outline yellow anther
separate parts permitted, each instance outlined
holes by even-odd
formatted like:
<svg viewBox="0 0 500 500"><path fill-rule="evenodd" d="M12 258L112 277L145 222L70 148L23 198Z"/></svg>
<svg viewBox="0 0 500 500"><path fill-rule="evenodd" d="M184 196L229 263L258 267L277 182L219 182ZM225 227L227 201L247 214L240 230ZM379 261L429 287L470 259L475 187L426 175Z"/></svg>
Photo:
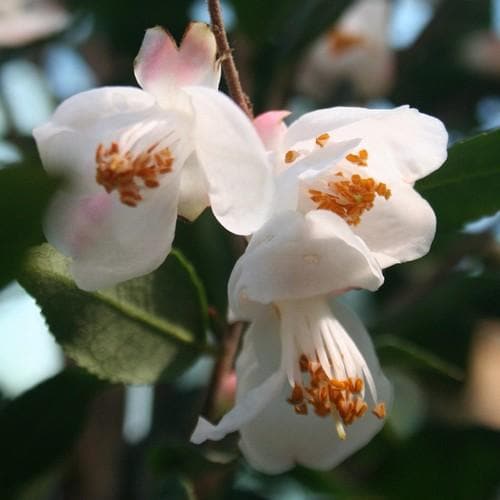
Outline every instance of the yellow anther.
<svg viewBox="0 0 500 500"><path fill-rule="evenodd" d="M365 39L361 36L339 31L333 29L328 35L328 42L329 48L332 53L337 54L344 52L363 45L365 43Z"/></svg>
<svg viewBox="0 0 500 500"><path fill-rule="evenodd" d="M318 136L317 136L315 141L318 146L323 147L324 147L330 138L330 136L328 133L324 133Z"/></svg>
<svg viewBox="0 0 500 500"><path fill-rule="evenodd" d="M391 192L384 183L378 183L372 178L363 178L357 174L353 174L350 179L343 179L328 182L328 192L315 189L309 189L309 196L312 201L317 204L317 209L329 210L343 218L350 225L358 225L361 221L361 216L366 212L373 208L376 196L379 196L387 200L391 197Z"/></svg>
<svg viewBox="0 0 500 500"><path fill-rule="evenodd" d="M299 156L299 154L298 152L293 150L290 150L286 152L284 160L286 164L294 162Z"/></svg>
<svg viewBox="0 0 500 500"><path fill-rule="evenodd" d="M355 164L358 166L362 167L367 166L368 155L368 151L366 149L362 149L357 153L359 154L355 154L351 153L346 156L346 159L350 162Z"/></svg>
<svg viewBox="0 0 500 500"><path fill-rule="evenodd" d="M346 436L344 425L350 425L359 418L363 417L369 407L361 395L364 383L362 378L348 378L340 380L328 377L318 361L311 361L306 355L302 354L297 362L304 378L309 383L302 385L296 383L287 402L294 407L294 411L300 415L307 415L309 406L318 417L330 416L335 420L338 436L344 440ZM383 419L380 415L385 415L385 407L383 403L379 403L372 412L378 417Z"/></svg>
<svg viewBox="0 0 500 500"><path fill-rule="evenodd" d="M377 418L381 419L385 418L386 414L386 409L385 404L384 402L380 402L373 408L372 412Z"/></svg>

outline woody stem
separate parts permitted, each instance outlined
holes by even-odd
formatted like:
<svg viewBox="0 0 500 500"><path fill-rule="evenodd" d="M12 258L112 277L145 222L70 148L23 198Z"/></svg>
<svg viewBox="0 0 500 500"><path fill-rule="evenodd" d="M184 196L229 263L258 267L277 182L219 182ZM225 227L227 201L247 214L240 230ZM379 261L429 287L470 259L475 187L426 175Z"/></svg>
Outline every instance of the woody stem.
<svg viewBox="0 0 500 500"><path fill-rule="evenodd" d="M211 20L212 28L215 37L223 71L230 95L250 119L253 119L253 114L249 100L243 90L237 69L234 60L231 47L230 47L224 25L220 0L207 0Z"/></svg>

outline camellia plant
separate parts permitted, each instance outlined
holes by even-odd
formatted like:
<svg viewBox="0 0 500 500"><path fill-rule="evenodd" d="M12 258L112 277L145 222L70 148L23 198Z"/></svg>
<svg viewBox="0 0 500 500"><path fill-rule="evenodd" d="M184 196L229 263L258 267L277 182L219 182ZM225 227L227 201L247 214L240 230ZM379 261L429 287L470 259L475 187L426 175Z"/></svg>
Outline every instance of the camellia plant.
<svg viewBox="0 0 500 500"><path fill-rule="evenodd" d="M361 491L342 493L330 472L373 441L393 438L410 396L401 395L401 366L411 366L444 379L463 380L463 373L455 364L397 334L398 329L436 334L433 307L416 314L411 308L431 295L441 279L468 263L466 251L449 260L445 269L397 266L427 256L437 234L438 250L427 259L440 259L447 233L461 229L464 223L498 211L500 171L497 154L498 133L484 134L449 148L449 136L441 120L407 105L386 107L331 106L303 111L290 99L292 111L258 104L260 113L254 116L252 101L244 92L232 49L229 45L218 0L207 1L211 24L190 21L180 42L160 26L147 29L133 66L137 86L107 86L79 92L61 103L50 118L32 131L43 169L30 185L24 171L12 169L4 178L14 187L23 186L42 212L45 242L34 233L5 250L14 267L3 275L4 284L14 277L36 299L50 330L66 355L68 367L58 376L7 405L0 422L6 430L52 384L70 387L66 399L50 408L40 427L46 435L54 432L52 414L71 411L67 442L74 443L86 412L96 395L123 384L156 384L156 401L164 401L165 422L154 427L168 433L168 444L154 449L149 460L157 475L175 480L165 490L165 498L236 498L241 469L265 482L268 475L291 478L314 491L347 498ZM318 70L317 50L357 51L347 73L364 82L357 66L374 52L392 67L392 54L383 40L391 2L353 2L353 6L296 62L303 74L289 86L315 88L315 79L328 74L317 86L324 101L337 67ZM371 334L355 307L355 296L376 305L379 294L394 294L398 295ZM203 386L192 398L180 389L189 367ZM13 499L23 488L10 472L4 494ZM362 476L384 468L367 453ZM210 357L212 373L200 375L195 362ZM483 241L484 267L499 258ZM46 463L55 464L67 449L61 445ZM44 460L33 460L33 474L45 470ZM484 201L476 203L476 186L483 187ZM411 280L399 269L417 269ZM372 95L386 92L385 82ZM373 37L378 46L364 45ZM175 426L167 420L179 415ZM368 25L371 14L378 22Z"/></svg>

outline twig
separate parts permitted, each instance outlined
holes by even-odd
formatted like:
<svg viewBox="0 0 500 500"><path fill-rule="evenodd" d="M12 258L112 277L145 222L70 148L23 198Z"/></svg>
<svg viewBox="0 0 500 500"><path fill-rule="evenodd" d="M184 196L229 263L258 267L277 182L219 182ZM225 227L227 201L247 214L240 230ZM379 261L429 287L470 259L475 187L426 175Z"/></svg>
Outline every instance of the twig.
<svg viewBox="0 0 500 500"><path fill-rule="evenodd" d="M225 376L231 372L237 352L244 325L244 322L237 322L228 326L222 340L220 354L217 358L212 374L202 414L212 420L215 416L217 403L220 398L220 392Z"/></svg>
<svg viewBox="0 0 500 500"><path fill-rule="evenodd" d="M252 120L253 114L249 100L243 90L239 76L228 40L224 26L221 7L219 0L208 0L208 8L210 15L212 26L212 30L216 39L218 49L218 53L220 58L224 75L228 88L230 94L233 99L247 115Z"/></svg>

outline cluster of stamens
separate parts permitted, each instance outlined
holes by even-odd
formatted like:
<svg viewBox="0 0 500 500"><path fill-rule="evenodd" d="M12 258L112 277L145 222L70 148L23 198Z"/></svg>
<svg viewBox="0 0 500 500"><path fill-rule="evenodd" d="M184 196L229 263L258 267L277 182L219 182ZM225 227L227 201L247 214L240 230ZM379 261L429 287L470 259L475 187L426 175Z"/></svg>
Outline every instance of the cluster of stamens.
<svg viewBox="0 0 500 500"><path fill-rule="evenodd" d="M309 189L309 195L311 200L317 204L317 208L332 211L341 217L350 225L358 225L361 221L361 217L363 213L373 208L376 195L387 200L391 197L391 192L384 183L378 183L372 178L363 178L357 174L353 174L349 179L344 177L343 172L337 172L336 176L343 179L328 182L329 193L314 189Z"/></svg>
<svg viewBox="0 0 500 500"><path fill-rule="evenodd" d="M300 415L307 415L311 406L316 415L323 417L330 416L345 425L350 425L356 420L364 415L369 408L362 395L364 384L362 378L349 378L342 380L328 377L318 361L310 361L303 353L299 360L300 369L302 373L308 374L309 385L302 385L296 384L293 388L288 403L292 405L296 413ZM385 417L385 403L379 403L373 408L372 412L376 417L381 419ZM337 426L339 437L346 438L342 426Z"/></svg>
<svg viewBox="0 0 500 500"><path fill-rule="evenodd" d="M96 182L103 186L108 193L116 189L119 194L121 202L134 208L143 198L140 192L142 187L155 188L159 186L159 176L171 172L174 160L169 148L159 149L158 143L154 144L147 149L137 154L129 150L123 153L120 149L120 145L114 141L107 149L102 143L97 147L95 156L96 166Z"/></svg>
<svg viewBox="0 0 500 500"><path fill-rule="evenodd" d="M337 54L347 51L355 47L361 46L365 43L365 39L361 36L336 30L332 30L328 35L328 42L329 48L332 53Z"/></svg>

